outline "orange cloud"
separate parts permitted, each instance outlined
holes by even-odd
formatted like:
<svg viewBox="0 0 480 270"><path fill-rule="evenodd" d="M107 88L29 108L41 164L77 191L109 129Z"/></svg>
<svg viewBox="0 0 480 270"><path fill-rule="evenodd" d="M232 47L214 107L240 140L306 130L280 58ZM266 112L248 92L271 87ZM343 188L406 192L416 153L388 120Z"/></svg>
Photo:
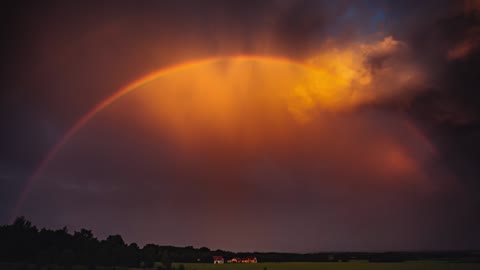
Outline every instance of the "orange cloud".
<svg viewBox="0 0 480 270"><path fill-rule="evenodd" d="M249 160L258 160L265 156L277 159L281 167L299 167L291 163L300 163L311 170L320 170L337 178L375 179L422 176L419 161L429 154L426 146L419 155L410 142L419 142L417 133L382 122L375 113L358 112L355 108L378 98L384 98L382 90L375 88L384 83L376 75L371 73L362 61L368 54L355 54L354 50L338 51L329 57L321 55L324 68L311 64L302 65L284 60L265 58L230 58L168 74L142 87L132 97L142 106L135 110L144 125L152 127L154 133L166 134L175 145L182 160L190 160L187 164L199 164L198 157L209 164L222 164L223 168L209 168L205 170L214 174L211 179L225 179L216 171L228 168L236 175L225 187L229 188L238 176L247 169ZM390 50L386 44L398 44L388 40L378 45L382 53ZM402 126L405 120L393 114L389 121ZM375 51L375 47L370 47L369 52Z"/></svg>

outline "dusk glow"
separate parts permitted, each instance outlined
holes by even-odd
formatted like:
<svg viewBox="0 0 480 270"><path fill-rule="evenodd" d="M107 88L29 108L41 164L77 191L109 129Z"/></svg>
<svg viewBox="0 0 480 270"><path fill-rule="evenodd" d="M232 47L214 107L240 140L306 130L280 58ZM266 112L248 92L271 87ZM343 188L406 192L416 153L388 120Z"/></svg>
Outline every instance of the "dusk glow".
<svg viewBox="0 0 480 270"><path fill-rule="evenodd" d="M337 1L128 1L115 1L108 4L75 2L11 4L2 34L4 67L1 101L0 224L6 224L23 215L41 228L89 228L100 238L119 233L127 243L204 247L235 251L268 251L291 252L476 250L480 248L479 121L480 22L478 1Z"/></svg>

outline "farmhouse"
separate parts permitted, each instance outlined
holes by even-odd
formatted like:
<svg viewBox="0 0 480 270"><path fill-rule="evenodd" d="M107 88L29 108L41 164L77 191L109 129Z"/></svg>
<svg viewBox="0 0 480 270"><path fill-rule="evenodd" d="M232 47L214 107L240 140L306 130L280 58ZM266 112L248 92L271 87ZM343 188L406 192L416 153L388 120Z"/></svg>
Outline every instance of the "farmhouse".
<svg viewBox="0 0 480 270"><path fill-rule="evenodd" d="M241 261L243 263L257 263L257 261L256 257L248 257L246 258L242 258Z"/></svg>
<svg viewBox="0 0 480 270"><path fill-rule="evenodd" d="M227 263L241 263L241 258L237 257L236 257L234 258L233 258L227 261Z"/></svg>
<svg viewBox="0 0 480 270"><path fill-rule="evenodd" d="M224 260L222 256L213 256L213 263L216 264L224 264Z"/></svg>

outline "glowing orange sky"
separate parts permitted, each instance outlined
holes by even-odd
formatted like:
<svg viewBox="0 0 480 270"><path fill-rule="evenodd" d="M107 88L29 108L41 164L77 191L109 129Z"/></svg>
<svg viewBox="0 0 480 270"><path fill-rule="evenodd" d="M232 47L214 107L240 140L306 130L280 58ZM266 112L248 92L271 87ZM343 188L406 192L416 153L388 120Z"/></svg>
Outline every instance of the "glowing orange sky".
<svg viewBox="0 0 480 270"><path fill-rule="evenodd" d="M131 108L139 122L150 127L160 134L168 134L170 139L187 158L203 154L218 159L230 160L234 156L246 159L268 153L273 153L295 159L296 150L309 146L308 158L317 159L319 163L332 163L339 168L345 166L352 170L376 175L381 178L420 176L422 158L432 153L420 153L409 146L414 142L423 144L412 130L399 134L391 131L391 127L380 127L364 113L356 112L354 108L382 95L369 87L373 79L367 70L359 70L358 60L344 59L352 56L352 52L341 52L342 57L334 54L331 59L324 56L325 69L295 63L277 59L261 58L232 58L208 63L169 73L138 88L132 97L135 108ZM401 116L393 116L401 125L405 122Z"/></svg>
<svg viewBox="0 0 480 270"><path fill-rule="evenodd" d="M421 74L413 66L403 63L386 63L383 68L374 69L366 62L373 57L385 57L402 49L401 44L390 36L381 41L368 44L357 43L342 47L331 44L316 56L303 63L291 61L286 59L255 56L242 56L195 61L154 72L128 85L102 102L88 113L64 135L63 139L52 149L33 175L30 182L34 181L48 163L71 137L98 113L134 90L141 108L133 108L140 122L154 126L171 137L182 150L191 153L207 144L216 143L230 148L224 150L230 153L250 155L259 151L279 151L301 136L316 134L311 144L320 145L319 156L331 155L334 163L355 163L352 167L390 168L393 173L416 172L415 157L393 139L387 144L369 140L364 150L359 147L358 135L362 136L368 128L350 123L342 114L348 115L359 107L403 93L409 85L421 82ZM339 145L329 138L341 136L344 132L352 135ZM377 133L373 135L368 132L370 137L383 136L390 137L396 135ZM30 183L19 200L20 206L29 189ZM368 153L360 159L357 153ZM306 138L306 143L313 138ZM366 170L381 171L377 169Z"/></svg>

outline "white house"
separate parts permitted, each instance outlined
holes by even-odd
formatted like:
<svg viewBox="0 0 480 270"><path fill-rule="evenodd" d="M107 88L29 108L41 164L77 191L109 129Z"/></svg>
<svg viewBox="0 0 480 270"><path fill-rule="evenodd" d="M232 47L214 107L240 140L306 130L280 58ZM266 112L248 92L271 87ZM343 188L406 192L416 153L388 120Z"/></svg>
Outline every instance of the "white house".
<svg viewBox="0 0 480 270"><path fill-rule="evenodd" d="M222 256L213 256L213 261L214 259L213 263L216 264L224 264L224 260Z"/></svg>

